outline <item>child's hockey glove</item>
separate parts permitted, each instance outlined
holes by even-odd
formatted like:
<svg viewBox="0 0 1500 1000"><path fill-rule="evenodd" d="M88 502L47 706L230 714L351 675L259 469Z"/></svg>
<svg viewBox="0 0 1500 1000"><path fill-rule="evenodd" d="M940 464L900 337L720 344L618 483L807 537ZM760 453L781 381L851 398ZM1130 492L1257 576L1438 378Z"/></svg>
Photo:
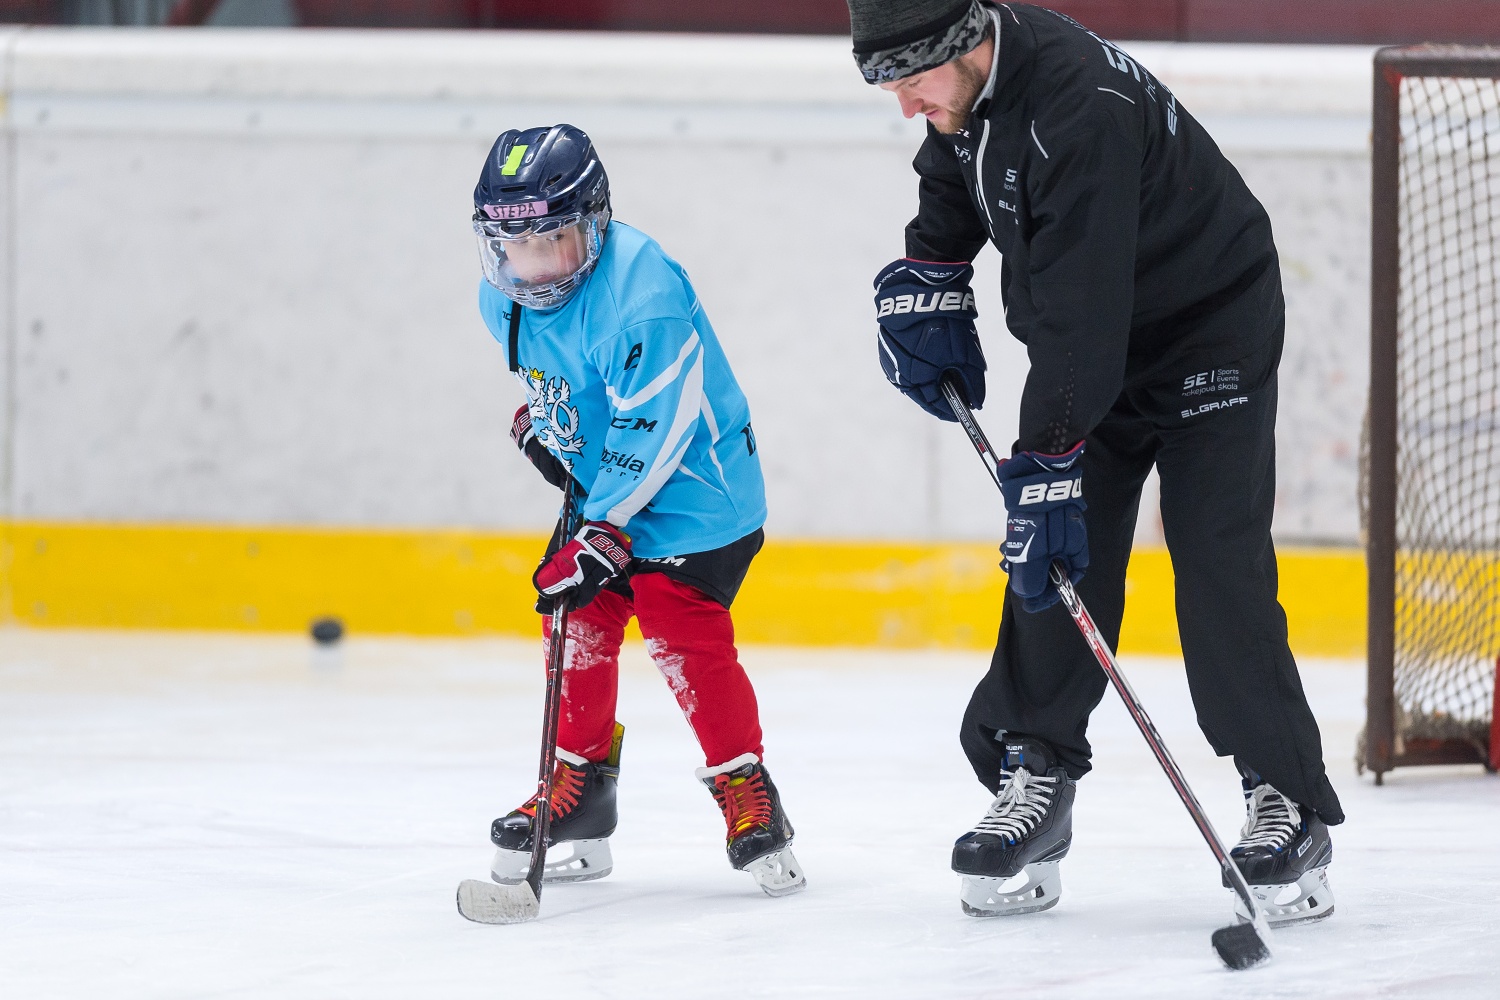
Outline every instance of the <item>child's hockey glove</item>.
<svg viewBox="0 0 1500 1000"><path fill-rule="evenodd" d="M554 601L569 598L574 609L587 606L605 585L628 569L632 558L629 537L607 522L591 521L585 523L576 535L551 556L543 560L533 576L533 583L539 594Z"/></svg>
<svg viewBox="0 0 1500 1000"><path fill-rule="evenodd" d="M1039 612L1059 602L1060 596L1048 575L1051 562L1060 559L1070 580L1076 584L1083 576L1089 562L1080 471L1074 466L1084 450L1083 441L1061 456L1022 451L999 465L999 477L1008 514L1006 538L1002 546L1002 566L1010 575L1010 585L1027 612Z"/></svg>
<svg viewBox="0 0 1500 1000"><path fill-rule="evenodd" d="M880 364L888 380L926 411L946 421L957 420L941 393L940 384L945 374L952 372L961 383L969 405L978 410L984 402L986 365L974 324L977 313L969 281L973 273L971 265L960 263L944 264L901 259L886 266L875 279Z"/></svg>
<svg viewBox="0 0 1500 1000"><path fill-rule="evenodd" d="M510 433L511 438L518 448L541 474L547 482L556 488L566 490L571 479L570 473L565 465L543 445L534 432L529 406L523 404L515 413Z"/></svg>

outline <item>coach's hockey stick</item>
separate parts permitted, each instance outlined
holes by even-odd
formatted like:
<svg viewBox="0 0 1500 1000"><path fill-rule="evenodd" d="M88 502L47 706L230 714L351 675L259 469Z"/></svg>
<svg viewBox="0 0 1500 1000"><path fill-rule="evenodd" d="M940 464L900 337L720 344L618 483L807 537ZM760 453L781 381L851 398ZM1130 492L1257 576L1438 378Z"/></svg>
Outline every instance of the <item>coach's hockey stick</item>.
<svg viewBox="0 0 1500 1000"><path fill-rule="evenodd" d="M557 759L557 735L559 726L569 604L565 594L555 601L552 614L537 799L532 826L533 843L528 871L524 881L510 885L472 879L463 880L456 891L459 914L472 921L491 924L521 923L538 917L551 819L550 790ZM562 515L563 538L570 537L575 528L577 503L574 490L568 489Z"/></svg>
<svg viewBox="0 0 1500 1000"><path fill-rule="evenodd" d="M1252 922L1234 924L1216 930L1210 940L1221 960L1231 969L1244 969L1266 962L1271 956L1269 927L1243 876L1231 858L1182 773L1120 669L1116 659L1058 561L1050 566L1050 575L1076 625L1129 712L1219 864L1224 875L1253 917ZM1000 487L999 460L954 381L945 378L940 389L996 483Z"/></svg>

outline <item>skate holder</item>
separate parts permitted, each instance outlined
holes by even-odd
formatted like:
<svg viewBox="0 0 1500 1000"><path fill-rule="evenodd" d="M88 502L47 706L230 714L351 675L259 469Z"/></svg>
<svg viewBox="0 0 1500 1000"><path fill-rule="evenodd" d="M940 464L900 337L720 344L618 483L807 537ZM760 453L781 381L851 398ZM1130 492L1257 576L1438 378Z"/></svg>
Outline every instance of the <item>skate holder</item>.
<svg viewBox="0 0 1500 1000"><path fill-rule="evenodd" d="M589 881L604 877L612 872L612 856L607 838L556 843L549 847L543 873L543 884ZM493 881L503 885L517 884L525 880L530 862L530 852L497 848L491 864L491 877Z"/></svg>
<svg viewBox="0 0 1500 1000"><path fill-rule="evenodd" d="M767 895L774 897L788 895L806 888L805 875L790 849L782 849L752 860L743 869L752 875L759 886Z"/></svg>
<svg viewBox="0 0 1500 1000"><path fill-rule="evenodd" d="M1276 927L1318 920L1331 914L1334 908L1334 899L1327 881L1326 868L1318 868L1303 874L1298 881L1281 885L1253 885L1249 887L1259 909L1271 926ZM1235 913L1243 922L1250 919L1242 900L1235 895Z"/></svg>
<svg viewBox="0 0 1500 1000"><path fill-rule="evenodd" d="M965 875L962 880L961 907L966 914L977 917L1017 915L1045 910L1055 906L1060 899L1060 875L1057 861L1029 864L1017 875L1002 877Z"/></svg>

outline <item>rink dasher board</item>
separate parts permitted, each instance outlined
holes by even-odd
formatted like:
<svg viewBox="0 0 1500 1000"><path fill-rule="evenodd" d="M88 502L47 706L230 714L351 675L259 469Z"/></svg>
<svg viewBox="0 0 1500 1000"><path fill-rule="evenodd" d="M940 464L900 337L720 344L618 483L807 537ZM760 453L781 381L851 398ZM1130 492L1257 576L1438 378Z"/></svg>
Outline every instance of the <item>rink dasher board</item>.
<svg viewBox="0 0 1500 1000"><path fill-rule="evenodd" d="M921 122L866 108L772 104L705 106L701 103L529 102L272 98L156 97L19 93L10 98L9 127L19 133L68 133L138 136L214 136L298 138L487 139L520 122L585 122L591 135L598 140L826 144L874 144L916 148L926 134ZM1354 115L1209 114L1200 119L1224 149L1255 152L1362 155L1368 153L1368 120Z"/></svg>

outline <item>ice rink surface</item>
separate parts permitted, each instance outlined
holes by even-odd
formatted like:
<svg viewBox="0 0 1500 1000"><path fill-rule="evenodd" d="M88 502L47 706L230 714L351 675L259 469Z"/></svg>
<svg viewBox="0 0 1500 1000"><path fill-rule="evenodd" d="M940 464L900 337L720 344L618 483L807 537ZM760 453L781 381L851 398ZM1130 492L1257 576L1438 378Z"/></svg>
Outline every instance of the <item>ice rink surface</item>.
<svg viewBox="0 0 1500 1000"><path fill-rule="evenodd" d="M293 637L0 631L0 995L17 998L126 998L725 997L1496 998L1500 987L1500 781L1473 767L1398 771L1379 789L1350 764L1364 696L1360 663L1304 662L1304 679L1350 821L1334 831L1337 914L1321 924L1278 931L1272 965L1240 974L1219 967L1208 936L1231 915L1214 863L1112 692L1094 718L1095 771L1081 783L1061 905L1040 915L980 921L961 914L947 848L988 804L956 746L955 725L987 658L980 654L745 650L761 697L768 759L793 822L810 889L785 899L767 899L723 858L721 817L691 771L703 762L668 692L638 646L626 651L619 718L627 725L614 873L601 882L547 888L540 921L510 928L469 924L454 912L455 883L487 873L489 820L520 803L534 785L541 684L535 643L355 639L330 656ZM1180 664L1127 658L1124 666L1224 837L1233 840L1243 814L1235 775L1197 733Z"/></svg>

